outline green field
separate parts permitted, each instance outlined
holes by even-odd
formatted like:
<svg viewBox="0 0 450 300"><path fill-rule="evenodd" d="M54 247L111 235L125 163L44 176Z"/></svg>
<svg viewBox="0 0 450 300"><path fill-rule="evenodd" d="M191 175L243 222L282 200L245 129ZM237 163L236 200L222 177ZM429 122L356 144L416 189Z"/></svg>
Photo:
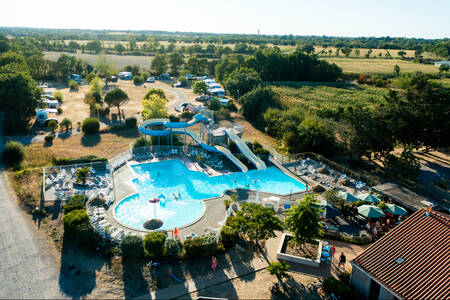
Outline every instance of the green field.
<svg viewBox="0 0 450 300"><path fill-rule="evenodd" d="M141 56L123 55L119 55L109 54L107 56L115 63L116 68L121 69L127 65L137 65L144 69L150 69L150 63L153 58L152 56ZM65 54L75 56L79 59L81 59L91 64L95 64L97 55L93 54L81 53L59 52L44 52L44 58L55 61L58 59L61 54Z"/></svg>
<svg viewBox="0 0 450 300"><path fill-rule="evenodd" d="M285 83L271 84L272 88L279 97L283 106L290 107L301 107L307 110L318 110L324 108L332 110L342 107L359 104L362 106L369 106L381 102L388 91L387 89L368 86L363 86L347 84L317 83L312 82L298 83Z"/></svg>
<svg viewBox="0 0 450 300"><path fill-rule="evenodd" d="M439 83L442 83L445 87L450 88L450 78L442 78L444 79L440 79L432 80Z"/></svg>
<svg viewBox="0 0 450 300"><path fill-rule="evenodd" d="M411 62L403 60L397 59L359 58L335 57L321 57L321 59L325 60L331 63L335 63L342 68L344 73L367 74L393 73L394 66L396 65L400 66L401 72L416 72L418 71L426 73L439 73L439 68L433 65L429 64L423 64Z"/></svg>

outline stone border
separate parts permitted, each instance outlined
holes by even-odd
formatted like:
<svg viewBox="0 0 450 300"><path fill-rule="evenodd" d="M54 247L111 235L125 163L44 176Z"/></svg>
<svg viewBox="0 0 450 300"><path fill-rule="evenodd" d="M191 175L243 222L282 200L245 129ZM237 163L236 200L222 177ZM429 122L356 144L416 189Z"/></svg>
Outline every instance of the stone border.
<svg viewBox="0 0 450 300"><path fill-rule="evenodd" d="M291 234L283 233L280 242L279 246L277 250L277 259L286 261L299 264L315 267L320 267L322 250L323 241L319 240L318 252L316 260L314 260L307 258L292 255L281 252L287 236L292 236Z"/></svg>

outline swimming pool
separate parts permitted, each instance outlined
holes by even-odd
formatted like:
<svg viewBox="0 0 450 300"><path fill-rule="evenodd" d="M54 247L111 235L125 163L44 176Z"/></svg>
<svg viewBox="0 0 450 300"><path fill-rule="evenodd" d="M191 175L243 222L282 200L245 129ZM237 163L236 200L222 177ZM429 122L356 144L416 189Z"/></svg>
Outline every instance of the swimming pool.
<svg viewBox="0 0 450 300"><path fill-rule="evenodd" d="M203 214L203 204L201 200L222 195L226 190L234 188L245 188L278 194L286 194L304 191L305 185L285 174L276 167L269 167L264 170L251 170L245 173L241 172L218 176L210 177L203 173L189 170L179 159L148 163L130 166L137 175L132 181L138 193L124 199L115 206L115 217L122 224L141 230L144 222L151 218L157 218L163 220L164 224L160 229L164 230L182 226L193 222ZM148 202L148 200L155 197L162 198L161 202L155 205Z"/></svg>

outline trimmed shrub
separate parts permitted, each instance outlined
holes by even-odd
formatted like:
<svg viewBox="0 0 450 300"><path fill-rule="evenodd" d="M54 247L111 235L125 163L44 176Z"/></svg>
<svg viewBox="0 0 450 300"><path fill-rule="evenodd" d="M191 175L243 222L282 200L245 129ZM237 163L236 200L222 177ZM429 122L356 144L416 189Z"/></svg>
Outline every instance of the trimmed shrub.
<svg viewBox="0 0 450 300"><path fill-rule="evenodd" d="M235 244L239 237L237 231L233 228L230 226L223 226L220 231L220 242L228 249L232 247Z"/></svg>
<svg viewBox="0 0 450 300"><path fill-rule="evenodd" d="M81 209L85 209L86 200L87 200L85 196L80 194L78 194L74 196L64 205L64 214L67 214L72 211Z"/></svg>
<svg viewBox="0 0 450 300"><path fill-rule="evenodd" d="M188 111L184 111L183 113L182 111L181 118L188 120L191 120L193 118L194 114L192 112Z"/></svg>
<svg viewBox="0 0 450 300"><path fill-rule="evenodd" d="M68 84L70 89L73 90L79 90L79 85L76 81L72 80L70 80Z"/></svg>
<svg viewBox="0 0 450 300"><path fill-rule="evenodd" d="M179 122L180 120L181 119L177 116L173 115L169 115L169 118L170 122Z"/></svg>
<svg viewBox="0 0 450 300"><path fill-rule="evenodd" d="M205 237L198 237L184 241L183 246L185 253L185 258L195 258L208 257L213 255L216 253L217 249L218 242L216 236L207 236Z"/></svg>
<svg viewBox="0 0 450 300"><path fill-rule="evenodd" d="M54 166L67 165L74 164L78 164L94 162L98 162L107 161L107 158L98 157L94 155L88 155L86 156L82 156L78 158L62 158L58 159L54 157L51 158L52 163Z"/></svg>
<svg viewBox="0 0 450 300"><path fill-rule="evenodd" d="M218 111L222 106L221 102L216 98L214 98L209 102L208 107L208 108L214 111Z"/></svg>
<svg viewBox="0 0 450 300"><path fill-rule="evenodd" d="M148 146L152 144L150 139L147 140L143 137L139 137L141 138L137 138L133 145L133 148L140 147Z"/></svg>
<svg viewBox="0 0 450 300"><path fill-rule="evenodd" d="M3 160L12 165L20 163L24 158L25 152L24 148L22 144L18 142L8 142L5 146L2 155Z"/></svg>
<svg viewBox="0 0 450 300"><path fill-rule="evenodd" d="M219 118L222 119L229 119L230 117L230 111L227 109L223 107L221 107L216 113L215 115Z"/></svg>
<svg viewBox="0 0 450 300"><path fill-rule="evenodd" d="M152 259L161 258L164 254L164 246L166 238L165 234L161 232L153 232L148 234L147 234L144 240L144 246L145 254L151 258Z"/></svg>
<svg viewBox="0 0 450 300"><path fill-rule="evenodd" d="M63 112L62 108L60 107L58 107L57 110L57 114L62 114Z"/></svg>
<svg viewBox="0 0 450 300"><path fill-rule="evenodd" d="M65 236L66 236L72 240L77 244L87 244L94 240L95 236L94 229L89 221L89 217L85 209L78 209L70 212L63 217L64 231Z"/></svg>
<svg viewBox="0 0 450 300"><path fill-rule="evenodd" d="M122 252L122 256L125 258L133 258L142 257L144 253L143 243L141 238L137 236L125 236L122 240L120 244L120 248Z"/></svg>
<svg viewBox="0 0 450 300"><path fill-rule="evenodd" d="M54 136L51 134L49 134L44 137L44 141L47 143L52 143L54 139Z"/></svg>
<svg viewBox="0 0 450 300"><path fill-rule="evenodd" d="M58 124L55 120L51 120L48 124L48 127L52 132L58 128Z"/></svg>
<svg viewBox="0 0 450 300"><path fill-rule="evenodd" d="M149 72L144 71L141 75L144 81L148 79L150 76Z"/></svg>
<svg viewBox="0 0 450 300"><path fill-rule="evenodd" d="M95 73L91 72L85 77L87 78L85 78L88 83L89 83L96 77Z"/></svg>
<svg viewBox="0 0 450 300"><path fill-rule="evenodd" d="M144 81L143 77L141 75L137 75L133 77L133 83L136 85L142 84Z"/></svg>
<svg viewBox="0 0 450 300"><path fill-rule="evenodd" d="M227 108L228 110L232 112L237 112L237 107L234 102L230 101L229 103L228 101Z"/></svg>
<svg viewBox="0 0 450 300"><path fill-rule="evenodd" d="M84 134L95 134L99 132L99 126L100 128L99 120L96 118L87 118L83 121L82 126L82 130Z"/></svg>
<svg viewBox="0 0 450 300"><path fill-rule="evenodd" d="M181 248L180 246L180 242L177 241L171 238L167 238L165 242L166 254L168 257L173 258L177 258L179 253L180 253Z"/></svg>
<svg viewBox="0 0 450 300"><path fill-rule="evenodd" d="M61 91L56 91L54 92L53 93L53 97L61 103L63 102L63 95Z"/></svg>
<svg viewBox="0 0 450 300"><path fill-rule="evenodd" d="M135 128L137 125L137 119L134 117L130 117L125 119L125 123L127 128Z"/></svg>

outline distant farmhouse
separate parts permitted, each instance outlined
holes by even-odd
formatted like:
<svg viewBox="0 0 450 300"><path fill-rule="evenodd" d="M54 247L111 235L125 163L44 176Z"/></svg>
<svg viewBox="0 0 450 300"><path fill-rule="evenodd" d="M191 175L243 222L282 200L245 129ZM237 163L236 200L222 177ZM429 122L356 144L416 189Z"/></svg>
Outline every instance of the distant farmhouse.
<svg viewBox="0 0 450 300"><path fill-rule="evenodd" d="M425 209L420 209L355 258L352 262L351 285L367 299L450 299L450 216Z"/></svg>

